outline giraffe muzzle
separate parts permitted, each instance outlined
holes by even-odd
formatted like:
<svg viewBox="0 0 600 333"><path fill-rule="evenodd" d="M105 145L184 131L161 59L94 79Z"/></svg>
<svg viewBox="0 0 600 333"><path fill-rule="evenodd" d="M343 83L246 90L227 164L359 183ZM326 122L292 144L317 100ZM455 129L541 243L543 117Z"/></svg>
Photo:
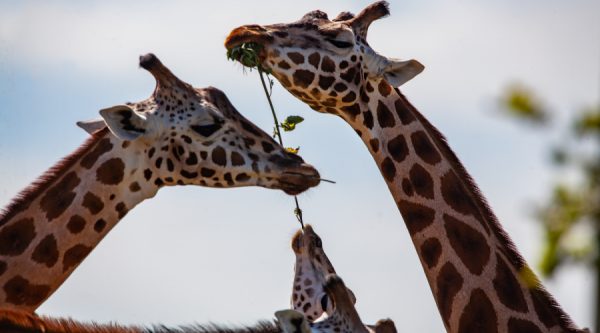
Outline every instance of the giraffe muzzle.
<svg viewBox="0 0 600 333"><path fill-rule="evenodd" d="M278 184L281 190L290 195L296 195L320 184L320 176L317 170L312 166L306 163L302 163L294 167L289 167L280 175Z"/></svg>

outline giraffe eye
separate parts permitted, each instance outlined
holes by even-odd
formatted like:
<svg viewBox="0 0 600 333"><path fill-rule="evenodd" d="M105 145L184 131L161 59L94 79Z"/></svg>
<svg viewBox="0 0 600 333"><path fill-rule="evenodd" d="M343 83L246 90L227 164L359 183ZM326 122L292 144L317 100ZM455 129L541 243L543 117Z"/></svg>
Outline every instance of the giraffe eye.
<svg viewBox="0 0 600 333"><path fill-rule="evenodd" d="M221 128L223 124L223 122L216 122L212 124L202 125L194 125L190 126L191 129L197 133L205 137L209 137Z"/></svg>
<svg viewBox="0 0 600 333"><path fill-rule="evenodd" d="M324 294L320 300L321 307L323 311L327 311L328 301L328 296Z"/></svg>
<svg viewBox="0 0 600 333"><path fill-rule="evenodd" d="M315 244L317 248L321 248L322 246L322 242L320 238L317 238L315 242Z"/></svg>
<svg viewBox="0 0 600 333"><path fill-rule="evenodd" d="M333 45L339 48L350 48L354 46L354 44L350 42L343 41L327 38L326 40Z"/></svg>

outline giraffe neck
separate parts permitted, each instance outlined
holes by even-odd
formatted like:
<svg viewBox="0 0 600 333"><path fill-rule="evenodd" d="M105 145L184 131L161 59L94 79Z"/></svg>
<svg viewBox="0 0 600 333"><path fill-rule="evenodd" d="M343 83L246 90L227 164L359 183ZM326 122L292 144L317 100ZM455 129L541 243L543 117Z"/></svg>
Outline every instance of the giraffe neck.
<svg viewBox="0 0 600 333"><path fill-rule="evenodd" d="M143 166L144 148L137 144L119 140L106 129L96 134L78 150L60 162L20 195L0 216L0 306L33 311L62 284L78 265L128 211L145 199L154 196L159 186L147 182L146 178L151 171Z"/></svg>
<svg viewBox="0 0 600 333"><path fill-rule="evenodd" d="M397 89L393 89L383 80L369 82L361 96L360 112L347 113L342 107L339 113L356 131L367 146L383 176L404 220L418 254L445 326L449 332L479 331L486 332L526 331L531 332L547 331L552 332L576 331L575 326L550 295L546 292L520 255L467 172L447 144L444 137L419 113Z"/></svg>
<svg viewBox="0 0 600 333"><path fill-rule="evenodd" d="M240 327L236 327L222 326L213 324L205 325L197 325L170 327L163 325L153 325L153 327L145 327L134 325L123 326L115 323L105 324L100 324L91 322L87 323L78 321L68 318L53 318L45 316L40 317L34 314L22 311L17 311L5 309L0 309L0 332L29 333L42 333L46 332L61 333L70 333L74 332L83 333L280 333L281 329L272 321L260 321L252 326Z"/></svg>

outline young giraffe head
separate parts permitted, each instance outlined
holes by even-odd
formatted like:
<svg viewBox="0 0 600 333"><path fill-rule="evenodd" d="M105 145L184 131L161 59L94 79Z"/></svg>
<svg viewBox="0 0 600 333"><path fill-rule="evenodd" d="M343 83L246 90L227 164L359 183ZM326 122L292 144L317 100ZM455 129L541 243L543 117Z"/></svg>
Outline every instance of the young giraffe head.
<svg viewBox="0 0 600 333"><path fill-rule="evenodd" d="M267 134L240 115L230 103L224 93L214 88L195 89L178 79L151 53L140 58L140 65L156 78L156 87L153 94L146 100L101 110L102 120L79 124L94 135L83 145L50 169L34 183L19 194L0 214L0 306L33 311L58 288L79 264L128 211L144 200L153 197L161 187L168 185L199 185L213 187L260 186L282 190L289 194L297 194L319 183L318 172L296 155L288 153Z"/></svg>
<svg viewBox="0 0 600 333"><path fill-rule="evenodd" d="M103 120L113 134L123 140L124 145L137 145L146 157L147 168L144 172L146 179L151 180L157 185L185 185L190 184L214 187L231 187L255 185L282 190L289 194L297 194L319 183L319 174L312 166L305 164L299 156L289 153L268 135L243 117L231 104L223 92L213 88L196 89L176 77L152 53L140 57L140 66L150 72L156 79L156 87L152 95L144 101L111 107L100 111ZM100 127L93 124L80 124L93 129ZM116 160L111 168L118 169L120 161Z"/></svg>
<svg viewBox="0 0 600 333"><path fill-rule="evenodd" d="M335 274L329 274L325 280L324 288L330 298L335 305L335 310L324 320L317 322L311 323L303 312L294 310L282 310L275 313L279 325L284 333L357 333L361 332L368 333L396 333L395 324L389 319L380 320L374 325L367 325L363 324L355 308L347 288L340 277Z"/></svg>
<svg viewBox="0 0 600 333"><path fill-rule="evenodd" d="M347 12L342 12L334 20L329 20L327 14L317 10L307 13L299 21L288 24L261 25L247 25L234 29L227 38L225 44L226 48L231 49L243 43L255 43L262 46L260 56L261 66L272 72L287 90L317 111L338 115L352 122L361 112L360 104L369 102L369 94L378 88L382 94L387 95L392 86L399 86L411 79L422 71L424 67L416 60L401 61L380 55L370 47L366 39L369 26L373 21L389 14L387 1L380 1L369 6L356 16ZM365 116L365 121L373 122L373 116Z"/></svg>
<svg viewBox="0 0 600 333"><path fill-rule="evenodd" d="M334 306L329 297L325 289L326 279L327 275L336 273L334 268L324 251L322 245L322 240L314 231L311 225L306 225L304 229L298 230L292 239L292 248L295 254L296 259L295 264L295 274L291 302L293 309L304 314L309 322L313 322L320 318L324 313L331 315L334 310ZM354 305L356 299L352 291L348 289L349 296Z"/></svg>

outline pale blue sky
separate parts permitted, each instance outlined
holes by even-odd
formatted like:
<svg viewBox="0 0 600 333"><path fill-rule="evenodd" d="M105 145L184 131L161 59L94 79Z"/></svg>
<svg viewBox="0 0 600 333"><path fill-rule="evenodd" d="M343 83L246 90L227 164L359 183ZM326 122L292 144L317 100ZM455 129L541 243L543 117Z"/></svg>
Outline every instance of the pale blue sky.
<svg viewBox="0 0 600 333"><path fill-rule="evenodd" d="M145 99L155 86L151 76L137 67L138 55L152 51L180 77L198 87L213 85L225 91L239 111L268 131L273 126L256 73L244 74L239 65L226 61L223 40L231 29L245 23L272 23L293 21L316 7L334 15L345 10L357 12L370 1L188 1L151 2L91 1L84 2L0 1L0 205L6 204L18 191L64 155L76 148L87 136L74 122L96 117L99 109L129 101ZM371 46L386 56L418 59L427 66L425 72L402 88L406 95L446 136L481 188L525 257L533 264L541 236L526 203L541 202L557 171L547 167L546 141L561 138L560 128L549 134L523 129L499 116L496 109L497 96L509 82L520 81L535 87L563 120L580 107L598 102L600 67L600 3L591 0L559 1L391 1L391 16L372 25L369 35ZM155 198L138 206L115 228L51 299L39 309L41 313L102 321L179 324L195 322L251 323L289 305L294 259L288 240L297 228L292 212L292 199L279 192L258 188L219 190L196 187L163 189ZM298 113L307 119L298 130L284 139L292 146L300 145L303 158L318 167L323 176L338 181L337 185L325 184L299 197L308 222L314 224L335 267L358 297L358 310L366 323L390 316L404 332L440 332L442 326L418 259L393 201L372 159L350 127L334 117L317 114L276 85L273 100L281 116ZM590 325L590 276L582 270L565 271L547 285L579 325Z"/></svg>

